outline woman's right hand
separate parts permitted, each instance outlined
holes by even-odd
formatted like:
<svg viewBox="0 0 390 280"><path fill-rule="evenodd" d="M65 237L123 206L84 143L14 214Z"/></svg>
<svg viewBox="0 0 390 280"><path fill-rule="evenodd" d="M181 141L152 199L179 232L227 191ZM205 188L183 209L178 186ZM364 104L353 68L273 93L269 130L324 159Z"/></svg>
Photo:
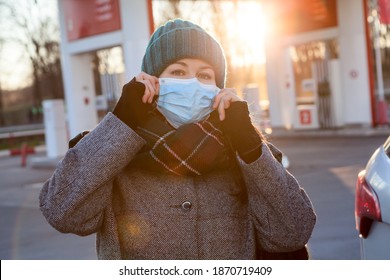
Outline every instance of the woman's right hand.
<svg viewBox="0 0 390 280"><path fill-rule="evenodd" d="M146 72L140 72L136 77L136 81L143 83L145 86L145 91L141 101L144 103L152 103L154 98L158 95L159 91L159 80L157 77L144 73Z"/></svg>
<svg viewBox="0 0 390 280"><path fill-rule="evenodd" d="M158 93L159 86L155 84L159 82L157 78L142 72L135 77L129 82L123 86L121 96L116 105L113 111L114 116L115 115L132 129L136 129L137 127L142 126L144 122L148 119L148 113L153 110L153 106L151 104L153 101L153 99Z"/></svg>

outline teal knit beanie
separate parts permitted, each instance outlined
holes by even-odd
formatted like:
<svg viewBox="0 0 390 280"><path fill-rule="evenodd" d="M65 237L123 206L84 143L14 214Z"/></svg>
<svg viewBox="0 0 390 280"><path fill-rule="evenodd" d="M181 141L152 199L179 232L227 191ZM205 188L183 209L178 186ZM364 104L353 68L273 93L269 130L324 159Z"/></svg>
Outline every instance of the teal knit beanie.
<svg viewBox="0 0 390 280"><path fill-rule="evenodd" d="M195 58L200 59L210 64L214 69L216 76L216 85L220 88L225 88L225 58L223 50L219 43L201 27L191 22L179 19L169 21L164 25L159 27L152 35L147 47L142 63L142 71L154 76L159 77L166 67L178 60L186 58Z"/></svg>

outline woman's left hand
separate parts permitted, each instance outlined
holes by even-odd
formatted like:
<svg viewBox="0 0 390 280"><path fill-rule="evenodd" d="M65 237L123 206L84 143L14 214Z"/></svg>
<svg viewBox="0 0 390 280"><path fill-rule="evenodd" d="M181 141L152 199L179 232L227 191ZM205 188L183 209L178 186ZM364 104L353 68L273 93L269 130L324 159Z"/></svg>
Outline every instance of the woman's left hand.
<svg viewBox="0 0 390 280"><path fill-rule="evenodd" d="M219 117L219 118L222 122L225 118L225 110L229 108L231 103L238 101L242 101L242 99L241 98L237 96L237 91L233 88L225 88L220 91L216 97L213 105L213 109L218 109Z"/></svg>

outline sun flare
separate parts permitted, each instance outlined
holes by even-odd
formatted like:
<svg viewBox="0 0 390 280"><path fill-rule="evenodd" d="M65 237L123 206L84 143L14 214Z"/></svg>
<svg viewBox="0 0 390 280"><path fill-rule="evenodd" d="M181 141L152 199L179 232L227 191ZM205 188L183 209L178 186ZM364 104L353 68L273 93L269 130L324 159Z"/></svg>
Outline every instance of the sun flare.
<svg viewBox="0 0 390 280"><path fill-rule="evenodd" d="M237 66L242 66L250 64L265 64L265 40L267 29L267 22L263 4L258 1L243 1L238 3L233 3L225 8L232 9L232 18L226 22L229 32L231 45L232 63Z"/></svg>

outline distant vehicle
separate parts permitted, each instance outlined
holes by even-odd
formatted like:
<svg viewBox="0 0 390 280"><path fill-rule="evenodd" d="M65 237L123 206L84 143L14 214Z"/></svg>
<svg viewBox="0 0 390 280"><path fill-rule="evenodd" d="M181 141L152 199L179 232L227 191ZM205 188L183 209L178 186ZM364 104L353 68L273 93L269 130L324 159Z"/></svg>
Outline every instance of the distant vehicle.
<svg viewBox="0 0 390 280"><path fill-rule="evenodd" d="M356 185L355 212L356 227L359 233L360 240L361 254L361 259L385 259L390 260L390 136L373 154L369 160L364 170L359 173Z"/></svg>

